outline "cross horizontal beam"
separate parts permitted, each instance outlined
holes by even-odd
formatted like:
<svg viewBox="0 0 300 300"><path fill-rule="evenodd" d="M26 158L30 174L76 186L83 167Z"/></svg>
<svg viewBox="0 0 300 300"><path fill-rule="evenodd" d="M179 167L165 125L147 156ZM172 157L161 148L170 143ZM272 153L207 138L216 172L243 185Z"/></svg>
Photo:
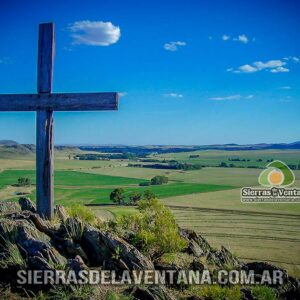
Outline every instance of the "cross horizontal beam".
<svg viewBox="0 0 300 300"><path fill-rule="evenodd" d="M47 94L49 93L31 94L0 94L0 111L35 111L39 110L58 111L83 111L118 110L118 93L112 92L106 92L104 93L55 93Z"/></svg>

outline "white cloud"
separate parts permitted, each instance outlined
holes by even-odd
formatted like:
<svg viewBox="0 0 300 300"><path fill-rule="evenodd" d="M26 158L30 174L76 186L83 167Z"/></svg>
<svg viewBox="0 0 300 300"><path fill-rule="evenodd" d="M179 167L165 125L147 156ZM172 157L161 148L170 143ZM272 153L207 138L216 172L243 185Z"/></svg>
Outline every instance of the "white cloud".
<svg viewBox="0 0 300 300"><path fill-rule="evenodd" d="M235 37L231 38L231 36L227 34L223 34L222 39L224 41L226 41L231 40L240 42L246 44L249 42L249 38L244 34L238 35L238 37ZM255 41L255 38L253 38L252 41Z"/></svg>
<svg viewBox="0 0 300 300"><path fill-rule="evenodd" d="M289 86L282 86L280 87L279 88L279 89L284 90L289 90L292 88Z"/></svg>
<svg viewBox="0 0 300 300"><path fill-rule="evenodd" d="M222 40L226 41L230 39L230 36L225 34L222 36Z"/></svg>
<svg viewBox="0 0 300 300"><path fill-rule="evenodd" d="M178 98L183 98L183 95L181 94L176 93L172 92L170 93L164 94L165 97Z"/></svg>
<svg viewBox="0 0 300 300"><path fill-rule="evenodd" d="M235 100L247 99L251 99L255 96L252 95L242 96L240 94L236 94L236 95L225 96L221 97L216 97L208 98L211 100L218 101Z"/></svg>
<svg viewBox="0 0 300 300"><path fill-rule="evenodd" d="M290 56L288 57L284 57L283 59L287 61L290 61L288 60L295 62L295 63L299 63L300 62L300 58L299 58L295 56Z"/></svg>
<svg viewBox="0 0 300 300"><path fill-rule="evenodd" d="M240 35L236 38L233 39L236 41L237 41L247 44L249 41L248 37L244 34Z"/></svg>
<svg viewBox="0 0 300 300"><path fill-rule="evenodd" d="M273 69L271 68L276 68L281 67L287 64L284 62L280 60L270 60L264 63L260 61L254 62L253 64L258 70L262 70L268 68Z"/></svg>
<svg viewBox="0 0 300 300"><path fill-rule="evenodd" d="M286 57L281 60L270 60L265 62L259 61L254 62L251 64L247 64L240 66L236 68L232 68L232 67L227 69L228 72L239 73L252 73L260 71L265 70L272 73L285 73L290 71L287 65L289 61L296 63L297 63L297 57Z"/></svg>
<svg viewBox="0 0 300 300"><path fill-rule="evenodd" d="M243 65L239 67L238 66L238 70L233 70L233 72L240 73L240 72L247 73L252 73L258 71L258 69L248 64L244 65Z"/></svg>
<svg viewBox="0 0 300 300"><path fill-rule="evenodd" d="M289 72L289 69L284 67L276 67L278 68L271 69L270 72L272 73L276 73Z"/></svg>
<svg viewBox="0 0 300 300"><path fill-rule="evenodd" d="M163 47L164 47L165 50L169 51L173 51L173 52L178 50L178 46L186 46L186 42L182 41L172 41L174 42L165 43Z"/></svg>
<svg viewBox="0 0 300 300"><path fill-rule="evenodd" d="M110 22L94 21L84 20L86 21L78 21L71 24L68 28L71 33L73 40L73 44L82 44L96 46L107 46L116 43L119 39L121 35L120 28L114 25Z"/></svg>
<svg viewBox="0 0 300 300"><path fill-rule="evenodd" d="M123 97L127 96L128 93L126 92L119 92L118 95L119 97Z"/></svg>

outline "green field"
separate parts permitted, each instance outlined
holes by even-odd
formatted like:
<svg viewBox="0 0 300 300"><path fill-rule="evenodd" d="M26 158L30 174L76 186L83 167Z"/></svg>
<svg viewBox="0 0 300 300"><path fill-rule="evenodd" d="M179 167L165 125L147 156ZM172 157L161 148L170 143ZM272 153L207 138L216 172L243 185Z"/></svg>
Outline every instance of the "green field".
<svg viewBox="0 0 300 300"><path fill-rule="evenodd" d="M55 186L75 186L73 187L82 186L98 186L105 185L103 186L112 185L122 185L137 184L141 182L141 179L128 178L124 177L119 177L104 175L99 175L79 172L71 171L55 171ZM4 170L0 175L0 187L3 187L5 185L11 185L17 183L17 179L21 177L25 177L30 178L33 184L35 184L35 170Z"/></svg>
<svg viewBox="0 0 300 300"><path fill-rule="evenodd" d="M300 217L300 205L295 203L277 204L244 204L240 202L240 187L247 186L257 186L261 169L207 167L196 171L166 170L126 167L130 161L124 160L98 161L83 161L68 159L67 153L60 152L55 161L55 201L64 205L83 204L94 204L93 210L103 219L111 219L123 214L134 213L137 209L127 206L99 206L99 204L110 204L109 194L116 187L123 187L127 195L132 191L143 191L150 188L165 205L169 206L173 212L180 226L193 229L205 236L216 248L222 244L228 247L243 260L265 260L276 264L288 270L290 274L300 277L300 231L299 227ZM264 161L259 162L261 167L265 166L268 159L278 159L290 164L298 164L300 160L300 151L289 151L269 150L267 151L203 151L156 155L155 158L164 159L174 159L184 162L217 165L223 160L229 163L228 158L238 157L242 159L250 159L250 162L240 162L251 164L260 158ZM35 163L33 157L22 159L0 159L0 200L16 199L16 192L25 191L35 200L35 185L25 188L11 186L17 183L18 177L28 177L35 181ZM166 185L145 187L139 187L139 183L150 179L156 175L163 175L168 177L170 182ZM300 187L300 170L294 171L296 179L295 186ZM199 156L199 158L190 159L190 154Z"/></svg>
<svg viewBox="0 0 300 300"><path fill-rule="evenodd" d="M213 150L205 150L203 151L184 152L178 153L169 153L155 156L156 159L176 160L180 162L191 163L197 163L202 165L213 166L218 166L222 162L229 164L233 164L238 167L257 166L261 168L265 167L270 159L277 160L281 160L288 164L296 165L300 164L300 150L257 150L235 151ZM231 161L228 159L244 159L247 161ZM190 158L190 155L200 155L196 158Z"/></svg>
<svg viewBox="0 0 300 300"><path fill-rule="evenodd" d="M67 171L57 170L55 173L55 197L58 203L66 205L79 204L94 204L111 203L109 196L112 190L117 187L123 187L126 192L125 195L127 195L131 192L138 191L142 193L146 190L150 190L154 192L157 197L161 198L198 193L202 193L210 191L216 191L234 188L232 186L207 184L185 183L172 183L164 185L141 187L138 184L146 179L138 179L105 175L93 174L74 171ZM0 173L0 187L10 186L17 183L18 178L23 177L30 178L34 186L35 182L35 170L6 170ZM29 196L35 201L35 194L33 190Z"/></svg>

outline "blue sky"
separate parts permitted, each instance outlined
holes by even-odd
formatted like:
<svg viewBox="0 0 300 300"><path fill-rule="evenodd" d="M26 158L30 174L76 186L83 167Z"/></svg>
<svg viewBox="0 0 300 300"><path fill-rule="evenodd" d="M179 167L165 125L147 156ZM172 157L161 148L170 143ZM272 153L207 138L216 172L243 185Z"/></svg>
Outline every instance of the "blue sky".
<svg viewBox="0 0 300 300"><path fill-rule="evenodd" d="M101 1L17 1L0 0L0 93L36 93L37 37L39 23L53 21L56 28L56 51L54 71L54 92L87 92L116 91L121 93L119 112L71 112L55 113L55 144L191 144L289 142L299 140L300 126L300 60L300 2L296 0L268 1L179 1ZM23 143L35 143L35 113L0 113L0 139L13 139Z"/></svg>

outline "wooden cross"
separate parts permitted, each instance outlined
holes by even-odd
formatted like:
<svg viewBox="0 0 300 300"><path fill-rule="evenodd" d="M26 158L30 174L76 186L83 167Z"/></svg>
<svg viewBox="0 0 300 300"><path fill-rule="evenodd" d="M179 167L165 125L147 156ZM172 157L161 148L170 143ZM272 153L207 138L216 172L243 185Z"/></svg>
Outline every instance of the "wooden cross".
<svg viewBox="0 0 300 300"><path fill-rule="evenodd" d="M118 95L116 92L98 93L51 93L52 89L54 54L54 23L39 24L38 56L37 77L37 94L0 94L0 111L37 111L36 124L36 182L37 208L39 215L50 220L53 216L54 205L53 170L54 151L53 134L53 111L114 110L118 110Z"/></svg>

